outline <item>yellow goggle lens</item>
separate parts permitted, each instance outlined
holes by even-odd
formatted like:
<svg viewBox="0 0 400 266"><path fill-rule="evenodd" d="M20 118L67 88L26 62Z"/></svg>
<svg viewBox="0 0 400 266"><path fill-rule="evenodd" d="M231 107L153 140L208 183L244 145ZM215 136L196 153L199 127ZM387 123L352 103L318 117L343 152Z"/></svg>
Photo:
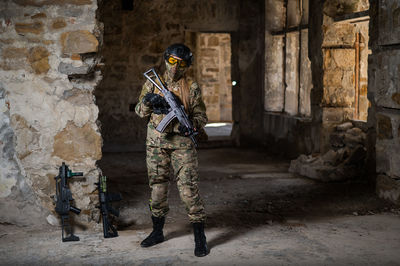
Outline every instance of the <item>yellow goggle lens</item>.
<svg viewBox="0 0 400 266"><path fill-rule="evenodd" d="M172 65L174 65L178 63L178 66L181 67L186 67L187 65L185 61L183 60L179 60L171 56L168 59L168 63Z"/></svg>

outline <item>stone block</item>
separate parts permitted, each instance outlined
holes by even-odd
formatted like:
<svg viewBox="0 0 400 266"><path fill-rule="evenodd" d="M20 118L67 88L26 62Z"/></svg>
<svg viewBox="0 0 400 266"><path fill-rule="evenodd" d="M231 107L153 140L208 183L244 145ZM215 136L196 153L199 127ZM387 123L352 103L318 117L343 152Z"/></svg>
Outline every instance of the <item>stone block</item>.
<svg viewBox="0 0 400 266"><path fill-rule="evenodd" d="M32 19L38 19L45 18L48 16L44 13L38 13L36 14L31 16Z"/></svg>
<svg viewBox="0 0 400 266"><path fill-rule="evenodd" d="M347 70L353 70L355 65L355 50L353 49L330 49L332 56L333 59L337 67L340 68Z"/></svg>
<svg viewBox="0 0 400 266"><path fill-rule="evenodd" d="M325 71L328 70L333 70L337 68L336 62L333 60L332 55L332 49L322 49L323 53L323 60L324 64L323 66Z"/></svg>
<svg viewBox="0 0 400 266"><path fill-rule="evenodd" d="M377 122L377 138L380 139L392 139L393 137L393 132L391 118L385 115L381 114L377 114L376 116Z"/></svg>
<svg viewBox="0 0 400 266"><path fill-rule="evenodd" d="M324 87L341 87L342 85L343 74L343 70L336 68L337 69L330 70L326 70L324 73L323 81Z"/></svg>
<svg viewBox="0 0 400 266"><path fill-rule="evenodd" d="M84 11L85 10L78 6L77 7L71 6L67 7L69 8L60 8L58 11L58 15L62 17L78 17L82 16L82 15Z"/></svg>
<svg viewBox="0 0 400 266"><path fill-rule="evenodd" d="M322 46L325 47L334 47L346 45L349 46L353 46L355 41L356 36L355 38L356 29L353 25L349 23L343 24L337 23L335 23L328 26L323 26L323 42Z"/></svg>
<svg viewBox="0 0 400 266"><path fill-rule="evenodd" d="M368 10L369 6L369 1L367 0L327 0L324 4L324 8L323 10L325 14L331 17L339 16L341 15Z"/></svg>
<svg viewBox="0 0 400 266"><path fill-rule="evenodd" d="M379 2L379 12L378 10L379 18L379 25L377 25L379 29L379 38L378 40L380 45L385 45L400 44L400 2L397 0L383 0Z"/></svg>
<svg viewBox="0 0 400 266"><path fill-rule="evenodd" d="M43 24L42 22L38 21L37 22L29 23L16 23L15 25L15 29L18 34L31 33L35 34L39 34L43 32L44 29Z"/></svg>
<svg viewBox="0 0 400 266"><path fill-rule="evenodd" d="M344 142L347 147L354 148L361 145L365 145L364 144L366 137L364 133L362 131L359 135L355 135L351 133L347 133L347 132L345 133Z"/></svg>
<svg viewBox="0 0 400 266"><path fill-rule="evenodd" d="M343 121L347 121L355 119L354 118L354 108L343 108Z"/></svg>
<svg viewBox="0 0 400 266"><path fill-rule="evenodd" d="M73 105L82 106L89 106L89 105L94 103L93 95L89 92L80 90L81 89L74 88L71 90L64 91L63 95L63 99L73 104Z"/></svg>
<svg viewBox="0 0 400 266"><path fill-rule="evenodd" d="M370 90L374 98L377 105L382 107L395 108L400 109L400 102L399 98L400 90L400 50L393 50L381 52L375 55L370 55L371 61L370 59L369 81L370 79L368 90Z"/></svg>
<svg viewBox="0 0 400 266"><path fill-rule="evenodd" d="M376 151L376 172L379 173L389 173L390 171L390 158L387 153L387 146L384 142L380 141L378 141L377 140L375 149Z"/></svg>
<svg viewBox="0 0 400 266"><path fill-rule="evenodd" d="M88 65L84 64L83 64L80 66L75 66L72 64L61 62L58 67L58 71L63 74L69 75L78 74L88 74L90 70L90 68Z"/></svg>
<svg viewBox="0 0 400 266"><path fill-rule="evenodd" d="M87 124L82 127L78 127L71 122L69 122L64 130L58 133L54 138L53 156L57 156L63 160L76 162L81 161L87 158L95 160L100 160L101 156L101 152L102 140L100 134L94 130L90 124Z"/></svg>
<svg viewBox="0 0 400 266"><path fill-rule="evenodd" d="M396 204L400 204L400 181L392 178L386 175L378 175L376 183L376 191L379 197L390 201Z"/></svg>
<svg viewBox="0 0 400 266"><path fill-rule="evenodd" d="M67 24L63 18L59 18L54 20L53 21L51 26L53 30L54 28L55 30L63 28L67 26Z"/></svg>
<svg viewBox="0 0 400 266"><path fill-rule="evenodd" d="M212 37L208 38L208 46L218 46L219 44L219 40L217 36L210 36Z"/></svg>
<svg viewBox="0 0 400 266"><path fill-rule="evenodd" d="M332 132L334 133L330 134L329 139L330 144L333 149L337 149L345 146L344 141L344 133L342 132Z"/></svg>
<svg viewBox="0 0 400 266"><path fill-rule="evenodd" d="M36 74L40 74L47 73L50 68L50 66L48 60L49 53L46 48L40 46L36 46L38 47L31 48L29 52L28 59L32 68Z"/></svg>
<svg viewBox="0 0 400 266"><path fill-rule="evenodd" d="M342 87L347 89L349 91L354 95L355 89L355 74L353 70L344 70L343 72Z"/></svg>
<svg viewBox="0 0 400 266"><path fill-rule="evenodd" d="M343 121L344 112L343 108L323 108L322 114L322 118L323 122L334 123L342 123Z"/></svg>
<svg viewBox="0 0 400 266"><path fill-rule="evenodd" d="M352 88L349 89L344 87L336 87L338 88L332 87L325 87L324 90L323 104L326 106L335 107L351 107L353 106L354 98L354 89Z"/></svg>
<svg viewBox="0 0 400 266"><path fill-rule="evenodd" d="M346 131L352 128L353 126L354 125L350 122L345 122L345 123L338 125L336 128L337 131Z"/></svg>
<svg viewBox="0 0 400 266"><path fill-rule="evenodd" d="M3 49L2 54L3 59L22 59L27 57L28 53L27 49L26 48L8 47Z"/></svg>
<svg viewBox="0 0 400 266"><path fill-rule="evenodd" d="M94 35L88 31L84 30L77 30L79 31L66 32L61 35L61 39L62 49L63 53L70 54L81 54L94 52L98 52L98 41Z"/></svg>
<svg viewBox="0 0 400 266"><path fill-rule="evenodd" d="M376 148L375 146L376 154L376 169L377 173L381 173L385 174L394 178L400 178L400 155L399 151L400 149L400 145L397 140L393 140L383 139L385 140L378 139L376 142Z"/></svg>

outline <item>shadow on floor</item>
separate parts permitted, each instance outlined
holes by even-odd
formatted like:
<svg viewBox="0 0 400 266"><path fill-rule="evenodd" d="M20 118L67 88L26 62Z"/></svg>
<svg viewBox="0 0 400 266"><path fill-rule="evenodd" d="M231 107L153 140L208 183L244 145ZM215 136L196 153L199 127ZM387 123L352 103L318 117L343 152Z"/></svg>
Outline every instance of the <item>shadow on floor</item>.
<svg viewBox="0 0 400 266"><path fill-rule="evenodd" d="M331 219L335 217L346 215L371 215L392 209L396 207L376 196L374 186L361 179L350 182L332 183L321 183L300 177L287 174L288 161L277 159L259 150L242 150L230 148L199 150L200 174L207 175L200 183L200 192L205 202L208 216L206 229L218 228L223 229L221 234L208 239L210 248L222 245L261 226L268 226L279 225L289 228L306 226L306 222L321 219ZM105 155L100 165L104 173L110 176L110 189L122 193L124 200L119 206L125 210L126 216L119 219L119 230L140 228L151 231L151 220L147 204L150 193L147 181L144 153L114 153ZM172 183L169 200L171 210L167 219L167 226L173 224L173 230L166 233L166 239L172 239L185 235L192 234L192 230L177 192L175 183ZM261 173L268 173L267 178L243 178L247 176L256 176Z"/></svg>

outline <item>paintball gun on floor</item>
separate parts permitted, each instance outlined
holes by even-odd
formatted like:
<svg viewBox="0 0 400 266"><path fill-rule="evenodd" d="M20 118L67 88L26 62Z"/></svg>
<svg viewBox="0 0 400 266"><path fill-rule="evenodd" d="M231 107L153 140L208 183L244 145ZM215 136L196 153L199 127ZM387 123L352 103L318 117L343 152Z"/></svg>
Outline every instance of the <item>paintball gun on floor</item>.
<svg viewBox="0 0 400 266"><path fill-rule="evenodd" d="M78 215L80 214L81 210L71 205L71 201L73 201L72 194L68 187L67 180L75 176L83 176L83 172L77 172L75 173L70 170L67 165L63 162L61 167L59 169L59 174L55 177L56 185L56 199L55 197L56 204L55 211L61 216L62 228L62 242L75 241L79 241L79 237L75 236L73 232L69 217L69 212L72 212ZM64 238L64 232L68 235Z"/></svg>
<svg viewBox="0 0 400 266"><path fill-rule="evenodd" d="M115 217L119 217L119 211L111 207L111 202L118 201L122 200L122 196L118 193L119 194L109 193L107 190L107 180L106 176L99 175L99 181L100 182L96 183L99 195L99 205L95 207L100 209L103 225L103 232L104 238L110 238L117 237L118 233L115 227L109 222L110 215L114 215Z"/></svg>
<svg viewBox="0 0 400 266"><path fill-rule="evenodd" d="M197 148L197 142L195 137L198 133L194 128L186 113L185 112L184 107L172 92L168 90L154 69L154 67L143 74L163 95L165 99L171 108L169 112L159 124L156 129L156 130L160 132L164 132L167 126L171 123L173 119L177 118L179 122L182 126L186 128L187 135L186 136L190 138Z"/></svg>

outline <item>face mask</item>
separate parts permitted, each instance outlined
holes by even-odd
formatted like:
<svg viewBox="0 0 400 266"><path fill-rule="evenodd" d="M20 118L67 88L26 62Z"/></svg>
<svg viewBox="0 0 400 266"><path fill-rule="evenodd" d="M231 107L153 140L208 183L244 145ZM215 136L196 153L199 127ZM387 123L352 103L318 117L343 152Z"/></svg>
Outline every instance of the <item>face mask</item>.
<svg viewBox="0 0 400 266"><path fill-rule="evenodd" d="M172 64L167 61L164 62L166 62L166 66L168 79L170 79L173 81L177 81L181 78L182 78L185 73L187 69L187 67L180 66L178 63Z"/></svg>

